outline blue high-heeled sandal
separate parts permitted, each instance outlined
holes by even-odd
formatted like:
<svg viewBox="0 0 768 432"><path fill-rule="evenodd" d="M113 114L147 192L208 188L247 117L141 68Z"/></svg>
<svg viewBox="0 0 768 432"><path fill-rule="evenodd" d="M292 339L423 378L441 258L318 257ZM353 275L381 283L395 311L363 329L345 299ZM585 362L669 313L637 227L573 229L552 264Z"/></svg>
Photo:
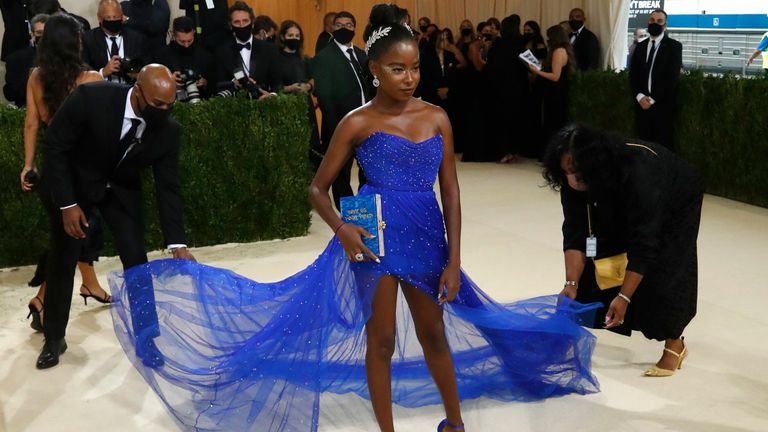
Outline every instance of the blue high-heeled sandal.
<svg viewBox="0 0 768 432"><path fill-rule="evenodd" d="M446 419L443 419L439 424L437 428L437 432L443 432L443 428L447 426L455 430L462 431L464 431L464 424L455 425L451 423Z"/></svg>

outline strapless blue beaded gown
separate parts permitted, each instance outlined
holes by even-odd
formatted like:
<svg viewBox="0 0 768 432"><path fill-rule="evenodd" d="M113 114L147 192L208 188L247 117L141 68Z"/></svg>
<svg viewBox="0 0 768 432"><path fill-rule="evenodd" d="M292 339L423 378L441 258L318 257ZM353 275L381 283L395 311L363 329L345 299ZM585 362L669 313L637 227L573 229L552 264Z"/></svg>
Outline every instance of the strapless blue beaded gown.
<svg viewBox="0 0 768 432"><path fill-rule="evenodd" d="M391 134L374 133L357 150L357 157L369 180L359 194L382 194L386 254L380 262L349 263L338 240L334 237L316 261L301 272L275 283L258 283L229 271L182 260L158 260L109 277L113 296L112 314L117 337L134 365L161 398L183 430L208 431L317 431L322 392L353 393L368 399L365 374L365 324L371 312L371 300L380 276L393 275L436 300L439 279L448 257L443 219L433 189L442 156L442 138L438 135L418 144ZM462 272L460 291L455 301L444 307L447 338L453 354L461 399L484 397L506 401L530 401L573 393L584 394L598 391L598 383L589 370L595 337L578 325L582 319L591 322L595 307L547 296L503 305L492 300ZM408 408L441 403L440 395L429 374L406 306L398 305L397 346L392 363L393 402ZM141 360L150 345L161 353L165 363L147 368ZM156 316L158 321L134 331L134 321ZM155 294L133 297L130 308L126 285L133 291Z"/></svg>

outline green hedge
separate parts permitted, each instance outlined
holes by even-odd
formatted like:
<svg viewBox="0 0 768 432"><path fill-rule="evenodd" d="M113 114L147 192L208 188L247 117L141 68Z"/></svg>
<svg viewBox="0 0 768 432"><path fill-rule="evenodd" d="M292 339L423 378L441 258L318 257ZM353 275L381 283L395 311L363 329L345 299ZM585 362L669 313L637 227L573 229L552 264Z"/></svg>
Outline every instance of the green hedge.
<svg viewBox="0 0 768 432"><path fill-rule="evenodd" d="M768 208L768 122L765 117L768 112L768 77L746 79L731 75L721 76L707 76L700 71L685 72L681 78L675 144L676 151L697 168L704 178L709 193ZM589 72L577 75L571 88L571 119L621 133L629 137L636 136L634 116L634 100L631 94L628 73Z"/></svg>
<svg viewBox="0 0 768 432"><path fill-rule="evenodd" d="M312 175L309 159L309 126L306 115L306 97L282 95L257 102L242 98L218 98L198 104L176 104L173 116L182 124L182 149L180 157L180 174L183 187L187 240L190 246L202 246L233 242L246 242L304 235L308 232L310 206L306 198L306 191ZM0 228L0 267L33 263L47 244L48 222L37 194L21 192L18 177L23 164L23 145L22 136L24 111L0 106ZM150 170L147 170L144 186L148 249L164 248L158 220ZM114 248L108 244L105 255L114 255Z"/></svg>

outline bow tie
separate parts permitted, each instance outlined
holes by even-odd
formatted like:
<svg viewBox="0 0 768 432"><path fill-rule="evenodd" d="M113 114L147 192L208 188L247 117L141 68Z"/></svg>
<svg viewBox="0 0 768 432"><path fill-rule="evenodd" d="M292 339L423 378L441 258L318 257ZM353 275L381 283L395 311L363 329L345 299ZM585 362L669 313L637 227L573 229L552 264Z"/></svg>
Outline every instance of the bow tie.
<svg viewBox="0 0 768 432"><path fill-rule="evenodd" d="M237 43L238 51L242 51L244 49L250 50L251 48L251 44L252 43L248 42L244 44Z"/></svg>

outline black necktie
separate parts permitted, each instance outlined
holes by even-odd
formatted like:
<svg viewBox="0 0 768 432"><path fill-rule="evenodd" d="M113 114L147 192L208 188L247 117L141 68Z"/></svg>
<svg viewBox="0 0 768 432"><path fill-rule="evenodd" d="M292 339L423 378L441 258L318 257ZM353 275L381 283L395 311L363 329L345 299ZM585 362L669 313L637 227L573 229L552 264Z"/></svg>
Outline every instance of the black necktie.
<svg viewBox="0 0 768 432"><path fill-rule="evenodd" d="M140 141L136 138L138 128L141 123L140 119L130 119L132 124L130 128L124 137L120 141L119 146L120 152L118 162L118 166L124 158L131 147L131 146L136 144Z"/></svg>
<svg viewBox="0 0 768 432"><path fill-rule="evenodd" d="M355 57L353 48L348 48L346 51L352 64L354 70L361 84L361 86L364 81L363 78L362 70L361 66Z"/></svg>
<svg viewBox="0 0 768 432"><path fill-rule="evenodd" d="M241 50L246 49L250 50L251 48L251 44L252 43L248 42L244 44L237 43L238 49L238 51L243 51Z"/></svg>
<svg viewBox="0 0 768 432"><path fill-rule="evenodd" d="M119 56L119 48L117 44L117 37L113 36L110 37L111 42L110 53L110 57L115 56Z"/></svg>
<svg viewBox="0 0 768 432"><path fill-rule="evenodd" d="M647 61L648 70L650 71L654 58L654 55L656 51L656 44L655 40L651 40L651 46Z"/></svg>

